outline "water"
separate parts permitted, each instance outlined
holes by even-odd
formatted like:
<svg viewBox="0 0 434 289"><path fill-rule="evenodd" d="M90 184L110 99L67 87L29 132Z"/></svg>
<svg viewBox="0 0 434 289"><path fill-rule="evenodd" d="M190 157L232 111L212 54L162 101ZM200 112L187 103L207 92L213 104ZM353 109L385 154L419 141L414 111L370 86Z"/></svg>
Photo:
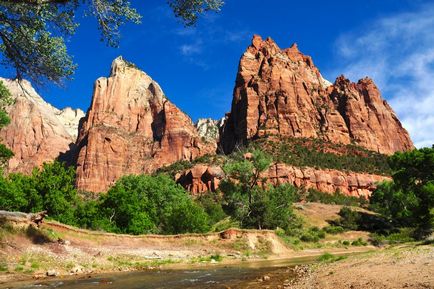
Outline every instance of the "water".
<svg viewBox="0 0 434 289"><path fill-rule="evenodd" d="M219 265L187 269L168 269L139 272L121 273L100 275L90 277L86 276L77 277L74 279L46 280L30 283L23 283L4 285L5 287L0 286L0 288L29 289L47 289L51 288L68 289L128 289L169 288L173 289L182 288L261 288L266 285L281 285L287 280L293 278L292 272L289 268L296 264L305 263L309 261L308 259L294 259L290 260L268 261L250 263L246 262L241 264L225 266ZM261 282L257 280L266 275L271 279Z"/></svg>

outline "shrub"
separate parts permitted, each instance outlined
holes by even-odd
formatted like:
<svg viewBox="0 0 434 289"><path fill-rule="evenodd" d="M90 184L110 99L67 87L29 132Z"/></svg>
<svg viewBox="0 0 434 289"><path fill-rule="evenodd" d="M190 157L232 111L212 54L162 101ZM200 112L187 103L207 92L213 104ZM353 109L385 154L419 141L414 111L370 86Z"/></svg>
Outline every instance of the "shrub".
<svg viewBox="0 0 434 289"><path fill-rule="evenodd" d="M344 256L336 256L330 253L327 252L317 258L317 261L322 262L334 262L345 259L347 258Z"/></svg>
<svg viewBox="0 0 434 289"><path fill-rule="evenodd" d="M311 227L303 232L300 237L300 240L306 242L317 242L321 239L325 238L325 232L317 227Z"/></svg>
<svg viewBox="0 0 434 289"><path fill-rule="evenodd" d="M171 234L189 232L205 232L208 228L208 217L202 208L196 204L194 202L184 189L167 176L162 175L152 176L138 175L140 176L126 176L117 181L115 185L110 189L106 195L102 195L99 206L99 210L111 226L104 228L110 231L135 234L154 233Z"/></svg>
<svg viewBox="0 0 434 289"><path fill-rule="evenodd" d="M347 207L343 207L339 212L340 219L336 221L336 225L348 230L356 230L359 228L360 216L358 212L354 211Z"/></svg>
<svg viewBox="0 0 434 289"><path fill-rule="evenodd" d="M334 235L339 234L345 232L345 229L343 227L339 226L338 226L330 225L332 226L328 226L322 229L326 232L326 233Z"/></svg>

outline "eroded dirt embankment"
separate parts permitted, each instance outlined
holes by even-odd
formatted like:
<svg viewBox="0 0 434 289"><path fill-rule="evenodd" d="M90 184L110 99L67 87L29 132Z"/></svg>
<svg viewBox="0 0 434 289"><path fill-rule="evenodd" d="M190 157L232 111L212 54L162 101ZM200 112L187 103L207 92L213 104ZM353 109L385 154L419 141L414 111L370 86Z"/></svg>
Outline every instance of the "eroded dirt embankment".
<svg viewBox="0 0 434 289"><path fill-rule="evenodd" d="M93 274L106 272L121 271L144 270L158 268L162 266L206 266L219 263L233 263L250 260L267 259L277 259L321 255L325 251L340 253L371 250L373 247L353 248L316 248L295 251L287 246L273 231L263 230L250 230L230 229L223 232L203 234L188 234L167 236L157 235L144 235L138 236L114 234L85 230L50 221L45 221L37 228L29 215L19 213L7 216L7 222L1 227L0 266L0 283L18 279L41 278L47 275L60 276L75 274Z"/></svg>

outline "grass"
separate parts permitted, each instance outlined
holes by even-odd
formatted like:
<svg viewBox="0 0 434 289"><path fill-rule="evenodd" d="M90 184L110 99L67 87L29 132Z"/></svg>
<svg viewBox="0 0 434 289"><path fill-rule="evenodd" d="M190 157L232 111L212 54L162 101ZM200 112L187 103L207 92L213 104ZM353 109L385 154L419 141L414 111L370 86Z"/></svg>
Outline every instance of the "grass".
<svg viewBox="0 0 434 289"><path fill-rule="evenodd" d="M190 259L190 263L206 263L213 262L214 259L214 262L219 262L223 261L223 256L217 253L212 255L206 256L204 256L194 257Z"/></svg>
<svg viewBox="0 0 434 289"><path fill-rule="evenodd" d="M345 256L337 256L327 252L317 258L318 263L319 262L328 263L339 261L348 258Z"/></svg>
<svg viewBox="0 0 434 289"><path fill-rule="evenodd" d="M177 261L170 259L166 259L152 260L137 258L129 256L108 256L107 261L111 262L114 267L119 268L131 269L140 270L148 269L164 265L177 263ZM93 263L89 265L93 267L93 265L99 266ZM82 266L86 268L83 264Z"/></svg>

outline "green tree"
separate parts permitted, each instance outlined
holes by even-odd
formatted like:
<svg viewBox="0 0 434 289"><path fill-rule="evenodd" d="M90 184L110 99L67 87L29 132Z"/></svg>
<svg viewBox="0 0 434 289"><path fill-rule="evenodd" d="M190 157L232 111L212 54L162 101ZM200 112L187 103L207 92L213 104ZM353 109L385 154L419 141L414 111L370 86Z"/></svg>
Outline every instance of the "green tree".
<svg viewBox="0 0 434 289"><path fill-rule="evenodd" d="M203 209L194 202L184 189L167 176L163 175L151 176L142 175L136 176L132 175L123 177L108 191L106 195L102 195L100 201L100 210L114 231L118 232L135 234L154 233L161 233L166 234L190 232L205 232L208 228L208 218Z"/></svg>
<svg viewBox="0 0 434 289"><path fill-rule="evenodd" d="M34 169L32 175L28 176L20 174L10 174L9 176L0 178L0 209L12 211L35 212L46 210L50 219L54 219L63 223L73 225L77 224L75 213L76 209L81 203L74 185L75 179L75 170L71 167L67 168L64 164L56 161L50 164L45 163L41 169Z"/></svg>
<svg viewBox="0 0 434 289"><path fill-rule="evenodd" d="M80 200L74 185L75 183L75 171L73 167L68 167L63 163L56 161L49 164L45 163L41 169L34 169L33 173L33 177L35 184L35 188L42 200L42 209L47 211L49 217L66 224L76 225L75 210Z"/></svg>
<svg viewBox="0 0 434 289"><path fill-rule="evenodd" d="M7 106L12 103L11 96L11 95L9 91L4 84L3 81L0 81L0 129L4 127L10 123L10 119L6 111L6 106ZM13 156L13 152L3 144L0 144L0 174L1 174L8 160Z"/></svg>
<svg viewBox="0 0 434 289"><path fill-rule="evenodd" d="M65 38L73 35L78 25L75 20L78 13L83 13L96 18L101 35L101 40L106 41L109 46L117 47L119 40L119 28L126 22L140 23L141 17L128 0L6 0L0 2L0 50L3 55L3 64L8 67L15 68L17 79L28 78L35 83L42 84L47 81L59 84L65 79L69 79L73 73L76 67L66 49ZM176 16L183 20L186 25L194 25L199 15L209 10L218 11L223 4L222 0L167 0Z"/></svg>
<svg viewBox="0 0 434 289"><path fill-rule="evenodd" d="M371 200L373 207L400 224L407 226L415 225L417 237L423 237L431 233L434 225L434 145L433 148L427 148L417 149L406 152L398 152L389 158L389 164L393 171L393 183L380 185L378 189L373 194Z"/></svg>
<svg viewBox="0 0 434 289"><path fill-rule="evenodd" d="M287 230L294 218L291 206L298 194L296 189L289 185L276 187L269 186L264 188L257 186L262 180L260 178L261 173L268 169L272 161L271 157L259 150L254 150L252 153L235 155L234 158L226 163L223 168L227 177L219 187L224 194L225 202L224 208L227 214L240 221L242 227L264 229L274 229L278 227Z"/></svg>
<svg viewBox="0 0 434 289"><path fill-rule="evenodd" d="M291 225L296 219L292 209L292 202L296 199L297 191L295 187L286 184L277 187L269 186L264 189L259 187L255 187L254 192L254 203L252 204L251 211L244 222L246 226L261 229L273 229L280 228L286 231L290 228Z"/></svg>
<svg viewBox="0 0 434 289"><path fill-rule="evenodd" d="M255 149L252 153L248 153L245 155L239 154L235 156L234 160L229 161L224 165L223 169L227 176L229 180L236 180L241 192L247 194L248 198L249 205L251 205L253 201L253 189L257 184L260 179L260 174L268 168L272 162L272 158L268 155L259 149Z"/></svg>

